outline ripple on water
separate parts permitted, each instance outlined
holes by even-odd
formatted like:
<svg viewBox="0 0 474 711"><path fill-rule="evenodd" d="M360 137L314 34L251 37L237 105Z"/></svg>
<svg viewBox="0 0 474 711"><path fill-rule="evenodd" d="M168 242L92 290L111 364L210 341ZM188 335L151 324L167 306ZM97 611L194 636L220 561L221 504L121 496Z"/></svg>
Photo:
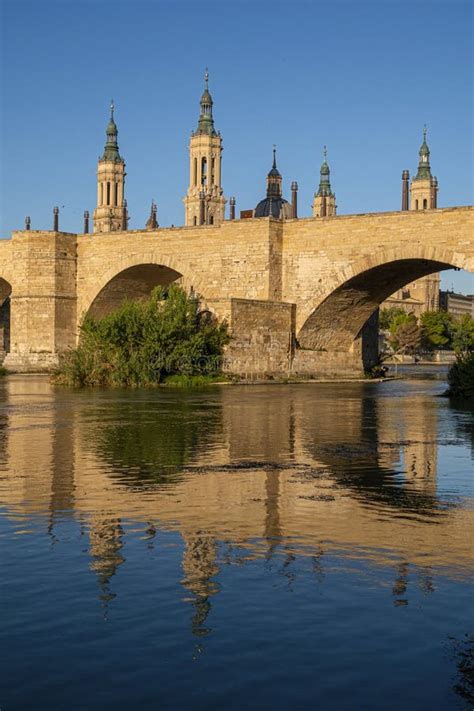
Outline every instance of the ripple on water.
<svg viewBox="0 0 474 711"><path fill-rule="evenodd" d="M470 692L467 671L472 645L465 633L472 618L473 413L435 396L444 389L441 381L415 380L376 384L231 387L192 391L76 392L52 388L46 378L3 378L0 403L0 528L4 589L0 644L8 648L1 694L6 709L41 708L55 709L190 708L317 708L333 709L458 708Z"/></svg>

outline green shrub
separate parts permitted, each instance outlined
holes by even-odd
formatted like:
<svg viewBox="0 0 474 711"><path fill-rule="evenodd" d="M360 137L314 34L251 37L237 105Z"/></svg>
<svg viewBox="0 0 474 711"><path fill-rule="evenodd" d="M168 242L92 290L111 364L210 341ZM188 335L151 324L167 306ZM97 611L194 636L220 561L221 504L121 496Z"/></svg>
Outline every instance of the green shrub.
<svg viewBox="0 0 474 711"><path fill-rule="evenodd" d="M226 323L219 324L214 320L199 313L199 301L176 285L172 285L166 290L161 287L155 288L147 301L135 302L125 302L117 311L97 320L86 318L81 327L80 346L64 355L55 381L76 386L145 386L157 384L169 375L198 376L214 375L220 372L223 349L229 339Z"/></svg>
<svg viewBox="0 0 474 711"><path fill-rule="evenodd" d="M453 397L474 399L474 352L457 353L455 362L451 367L448 373L448 378L449 388L446 394Z"/></svg>
<svg viewBox="0 0 474 711"><path fill-rule="evenodd" d="M474 351L474 319L469 315L465 313L459 320L455 321L453 329L452 348L458 353L466 353Z"/></svg>
<svg viewBox="0 0 474 711"><path fill-rule="evenodd" d="M422 346L424 350L446 349L451 347L454 329L454 320L452 315L444 311L427 311L421 315L420 320L422 328Z"/></svg>

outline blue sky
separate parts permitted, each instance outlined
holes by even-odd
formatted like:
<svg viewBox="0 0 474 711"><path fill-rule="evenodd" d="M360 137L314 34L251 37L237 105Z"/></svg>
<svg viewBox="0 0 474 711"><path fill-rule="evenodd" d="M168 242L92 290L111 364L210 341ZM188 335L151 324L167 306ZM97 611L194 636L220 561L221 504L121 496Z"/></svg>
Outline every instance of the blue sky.
<svg viewBox="0 0 474 711"><path fill-rule="evenodd" d="M196 127L204 68L208 66L216 127L223 135L223 187L226 196L236 195L237 210L253 208L264 195L273 142L276 146L287 198L291 181L299 181L299 215L309 216L312 197L318 182L323 147L326 143L339 215L400 209L401 169L416 171L423 124L427 123L433 173L439 178L439 206L473 204L472 94L472 3L459 0L381 0L369 2L334 0L303 2L187 1L75 0L38 1L2 0L1 238L23 227L25 214L31 215L32 229L51 229L53 205L61 206L60 227L66 231L81 231L83 209L94 210L96 195L96 162L103 148L110 98L115 98L120 150L127 163L126 192L133 230L144 226L154 197L161 226L184 223L183 197L188 186L188 135ZM443 278L443 285L474 294L473 275L448 271Z"/></svg>

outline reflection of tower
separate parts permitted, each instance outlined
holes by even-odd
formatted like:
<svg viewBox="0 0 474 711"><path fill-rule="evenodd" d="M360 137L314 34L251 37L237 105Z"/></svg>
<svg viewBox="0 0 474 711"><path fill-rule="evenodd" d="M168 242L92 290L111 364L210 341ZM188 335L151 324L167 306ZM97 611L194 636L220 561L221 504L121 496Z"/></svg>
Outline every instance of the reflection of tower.
<svg viewBox="0 0 474 711"><path fill-rule="evenodd" d="M265 491L266 496L265 501L265 516L264 535L268 545L266 557L270 559L280 543L282 534L280 520L279 502L280 490L280 470L275 470L266 472Z"/></svg>
<svg viewBox="0 0 474 711"><path fill-rule="evenodd" d="M326 146L324 146L324 160L320 169L320 181L318 190L315 194L312 206L313 212L313 217L330 217L336 215L336 199L335 195L332 191L330 183L330 169L327 160L327 153Z"/></svg>
<svg viewBox="0 0 474 711"><path fill-rule="evenodd" d="M119 518L110 518L103 516L94 515L89 522L90 552L92 560L89 568L97 574L101 592L100 599L106 604L116 596L110 590L110 581L117 569L125 560L120 551L123 546L123 538L124 532Z"/></svg>
<svg viewBox="0 0 474 711"><path fill-rule="evenodd" d="M110 109L110 119L106 129L107 139L102 157L99 159L97 173L97 206L94 212L94 232L108 232L127 229L127 210L124 196L125 162L119 153L117 140L118 130L114 118L114 105L112 101Z"/></svg>
<svg viewBox="0 0 474 711"><path fill-rule="evenodd" d="M206 636L209 630L203 627L211 608L210 598L218 592L218 585L212 579L219 571L216 561L217 555L217 545L214 539L209 536L193 534L183 534L185 547L182 564L184 573L183 586L193 594L192 602L195 609L195 613L192 619L192 631L195 636Z"/></svg>
<svg viewBox="0 0 474 711"><path fill-rule="evenodd" d="M220 134L215 130L212 112L213 101L208 88L208 73L206 69L205 78L205 87L200 102L200 115L197 130L192 133L189 146L190 170L189 187L184 201L185 207L185 225L219 224L223 221L226 201L221 185L222 140Z"/></svg>
<svg viewBox="0 0 474 711"><path fill-rule="evenodd" d="M378 427L379 437L383 445L379 454L379 461L382 466L393 468L402 454L405 479L410 489L432 496L436 496L437 478L437 409L428 399L415 398L400 400L400 406L394 409L385 407L380 409Z"/></svg>
<svg viewBox="0 0 474 711"><path fill-rule="evenodd" d="M74 417L75 411L72 407L65 409L62 403L55 404L54 411L55 426L53 431L52 444L51 469L50 534L52 532L56 518L74 518L74 459L75 455L74 442Z"/></svg>

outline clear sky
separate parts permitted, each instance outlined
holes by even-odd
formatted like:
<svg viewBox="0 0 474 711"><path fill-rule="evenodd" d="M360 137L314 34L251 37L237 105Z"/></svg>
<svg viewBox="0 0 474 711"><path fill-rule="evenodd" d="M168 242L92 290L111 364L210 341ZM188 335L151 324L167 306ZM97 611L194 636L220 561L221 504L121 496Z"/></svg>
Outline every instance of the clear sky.
<svg viewBox="0 0 474 711"><path fill-rule="evenodd" d="M31 215L32 229L51 229L53 205L61 206L60 227L66 231L82 231L82 211L96 207L96 161L103 148L110 98L115 100L120 150L127 163L126 195L133 229L144 227L153 197L157 201L159 225L184 224L183 200L188 184L188 139L197 122L205 66L209 67L215 124L224 137L223 186L226 197L236 195L237 210L253 208L265 194L265 182L274 142L287 199L291 180L299 181L299 216L310 216L312 196L318 183L323 144L327 144L332 186L336 193L339 214L394 210L400 208L401 170L416 171L423 124L427 123L432 170L439 180L439 206L473 204L472 66L473 48L472 2L463 0L285 1L254 0L156 1L126 0L1 0L2 28L1 238L23 227L25 214ZM474 294L473 275L448 271L443 278L443 285Z"/></svg>

